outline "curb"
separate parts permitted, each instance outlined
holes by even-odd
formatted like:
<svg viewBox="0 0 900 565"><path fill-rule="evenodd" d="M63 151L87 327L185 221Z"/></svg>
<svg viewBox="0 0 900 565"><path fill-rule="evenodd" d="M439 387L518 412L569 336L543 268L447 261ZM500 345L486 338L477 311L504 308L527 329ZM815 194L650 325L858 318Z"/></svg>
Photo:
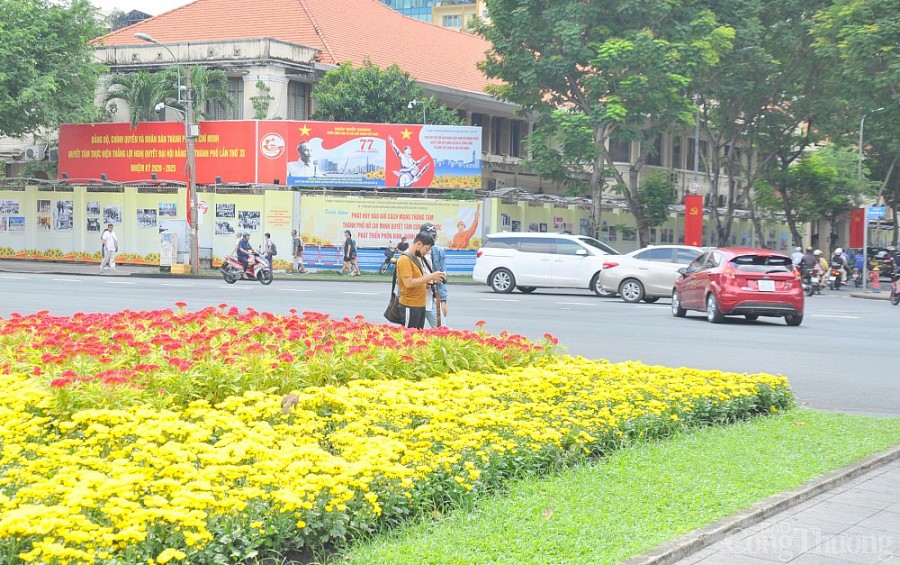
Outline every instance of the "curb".
<svg viewBox="0 0 900 565"><path fill-rule="evenodd" d="M682 537L624 561L622 565L665 565L673 563L724 539L734 533L759 523L766 519L847 482L873 469L900 459L900 445L886 451L879 453L808 482L791 491L774 495L755 504L748 509L689 533Z"/></svg>
<svg viewBox="0 0 900 565"><path fill-rule="evenodd" d="M850 296L856 298L868 299L881 300L890 300L890 289L888 292L884 292L876 293L870 291L862 292L852 292Z"/></svg>

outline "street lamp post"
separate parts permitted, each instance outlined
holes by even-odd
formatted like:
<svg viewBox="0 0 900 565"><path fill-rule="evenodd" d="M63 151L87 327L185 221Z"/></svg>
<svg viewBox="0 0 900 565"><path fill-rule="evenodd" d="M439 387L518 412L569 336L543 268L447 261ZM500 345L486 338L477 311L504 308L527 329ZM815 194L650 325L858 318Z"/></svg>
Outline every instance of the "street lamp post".
<svg viewBox="0 0 900 565"><path fill-rule="evenodd" d="M187 188L190 201L190 208L188 212L191 229L190 256L191 274L199 275L199 243L198 238L199 200L196 188L195 153L195 139L199 133L198 128L193 122L193 105L191 89L191 72L185 74L186 84L182 100L181 72L178 66L178 58L170 48L146 33L135 33L134 36L138 39L161 46L169 52L175 62L178 80L178 101L185 103L185 112L175 108L183 118L185 127L186 159L186 165L188 176Z"/></svg>
<svg viewBox="0 0 900 565"><path fill-rule="evenodd" d="M884 110L882 107L864 114L860 120L858 154L858 169L857 173L858 183L858 190L862 191L862 166L864 155L863 149L864 131L864 125L866 117L871 114ZM863 254L864 259L863 264L862 288L864 292L867 286L868 270L868 235L869 227L868 206L865 206L863 215L864 229Z"/></svg>
<svg viewBox="0 0 900 565"><path fill-rule="evenodd" d="M408 109L412 109L417 105L421 105L423 113L423 125L427 124L426 123L426 109L424 101L413 100L408 103Z"/></svg>

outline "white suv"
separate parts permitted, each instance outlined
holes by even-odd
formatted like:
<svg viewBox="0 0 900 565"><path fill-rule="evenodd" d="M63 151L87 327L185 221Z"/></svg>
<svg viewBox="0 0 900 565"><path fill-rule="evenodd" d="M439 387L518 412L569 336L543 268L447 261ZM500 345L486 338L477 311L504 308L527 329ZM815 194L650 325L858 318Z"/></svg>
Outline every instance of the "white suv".
<svg viewBox="0 0 900 565"><path fill-rule="evenodd" d="M497 293L508 293L517 287L520 292L529 293L541 287L592 289L598 296L611 296L615 294L603 289L599 283L599 275L604 261L618 252L607 244L587 236L556 233L535 233L503 232L488 235L476 255L473 277L475 281L487 284Z"/></svg>

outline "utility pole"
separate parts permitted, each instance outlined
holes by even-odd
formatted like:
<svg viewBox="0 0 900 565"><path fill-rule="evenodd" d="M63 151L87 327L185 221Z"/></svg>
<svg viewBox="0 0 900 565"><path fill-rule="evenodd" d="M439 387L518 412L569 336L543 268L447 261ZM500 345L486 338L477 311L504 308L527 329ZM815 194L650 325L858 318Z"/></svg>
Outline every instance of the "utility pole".
<svg viewBox="0 0 900 565"><path fill-rule="evenodd" d="M190 196L191 243L191 272L194 276L199 274L199 242L198 238L199 210L199 196L197 192L195 162L195 139L198 133L198 126L194 124L193 115L192 82L191 70L189 67L185 73L186 81L186 98L185 127L188 175L188 189Z"/></svg>

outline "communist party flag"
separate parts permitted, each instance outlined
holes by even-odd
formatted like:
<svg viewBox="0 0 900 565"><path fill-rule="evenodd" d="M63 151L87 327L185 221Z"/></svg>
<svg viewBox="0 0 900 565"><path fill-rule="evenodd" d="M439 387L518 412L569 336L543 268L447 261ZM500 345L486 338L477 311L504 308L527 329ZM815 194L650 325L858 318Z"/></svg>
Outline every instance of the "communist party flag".
<svg viewBox="0 0 900 565"><path fill-rule="evenodd" d="M700 246L702 242L703 210L703 197L700 195L687 195L685 198L685 210L684 243L687 245Z"/></svg>

